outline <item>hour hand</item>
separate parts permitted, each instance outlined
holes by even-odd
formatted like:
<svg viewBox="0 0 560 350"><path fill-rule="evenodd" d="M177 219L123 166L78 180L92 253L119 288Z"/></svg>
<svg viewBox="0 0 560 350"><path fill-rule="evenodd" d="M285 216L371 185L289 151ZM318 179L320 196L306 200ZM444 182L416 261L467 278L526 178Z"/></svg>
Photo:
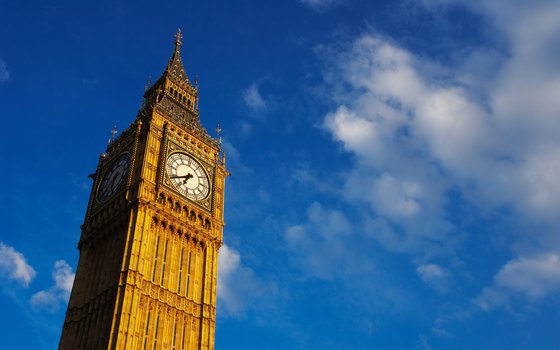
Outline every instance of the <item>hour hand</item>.
<svg viewBox="0 0 560 350"><path fill-rule="evenodd" d="M171 176L169 177L172 178L184 178L183 183L184 184L186 184L187 180L190 180L188 179L195 177L192 174L188 173L188 174L180 176L179 175Z"/></svg>

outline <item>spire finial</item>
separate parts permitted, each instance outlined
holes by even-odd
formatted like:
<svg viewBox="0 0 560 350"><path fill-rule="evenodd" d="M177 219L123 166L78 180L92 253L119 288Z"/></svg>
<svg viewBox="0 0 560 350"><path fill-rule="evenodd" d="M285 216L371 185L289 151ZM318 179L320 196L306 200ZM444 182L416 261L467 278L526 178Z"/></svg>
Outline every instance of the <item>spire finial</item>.
<svg viewBox="0 0 560 350"><path fill-rule="evenodd" d="M116 134L117 136L118 131L115 125L111 130L110 133L111 133L111 137L108 141L108 144L111 144L115 139Z"/></svg>
<svg viewBox="0 0 560 350"><path fill-rule="evenodd" d="M180 45L182 44L181 40L183 36L179 27L175 36L175 43L176 47L182 46Z"/></svg>
<svg viewBox="0 0 560 350"><path fill-rule="evenodd" d="M189 83L188 78L184 69L181 58L181 48L180 48L182 44L181 40L183 36L179 27L174 37L175 39L175 44L173 52L166 69L165 72L170 77L177 80L176 82L185 83Z"/></svg>

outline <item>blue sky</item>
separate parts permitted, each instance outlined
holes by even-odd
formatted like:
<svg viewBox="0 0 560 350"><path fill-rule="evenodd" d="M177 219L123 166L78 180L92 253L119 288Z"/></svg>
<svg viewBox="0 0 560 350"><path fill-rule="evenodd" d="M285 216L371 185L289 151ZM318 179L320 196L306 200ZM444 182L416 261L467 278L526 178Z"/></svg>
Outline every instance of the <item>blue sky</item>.
<svg viewBox="0 0 560 350"><path fill-rule="evenodd" d="M210 132L220 123L231 176L227 181L225 244L221 249L216 349L556 349L560 339L560 214L560 5L559 1L483 0L360 1L348 0L216 1L203 2L103 1L88 3L69 1L0 1L0 104L3 135L0 140L2 199L0 206L0 338L5 349L56 349L78 258L77 243L91 185L89 178L114 126L123 131L134 120L147 81L161 74L173 49L173 36L178 26L184 30L182 57L191 80L199 77L201 121Z"/></svg>

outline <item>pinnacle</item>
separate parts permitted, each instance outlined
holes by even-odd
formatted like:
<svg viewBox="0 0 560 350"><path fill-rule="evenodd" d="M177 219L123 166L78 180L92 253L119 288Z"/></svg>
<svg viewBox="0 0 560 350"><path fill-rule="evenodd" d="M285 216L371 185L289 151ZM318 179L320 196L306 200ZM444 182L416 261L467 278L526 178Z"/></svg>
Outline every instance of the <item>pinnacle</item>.
<svg viewBox="0 0 560 350"><path fill-rule="evenodd" d="M167 67L165 72L173 79L178 81L180 83L185 83L183 82L189 83L189 81L182 62L180 51L180 47L182 44L181 40L183 36L180 29L178 29L175 38L175 46L174 51L170 59Z"/></svg>

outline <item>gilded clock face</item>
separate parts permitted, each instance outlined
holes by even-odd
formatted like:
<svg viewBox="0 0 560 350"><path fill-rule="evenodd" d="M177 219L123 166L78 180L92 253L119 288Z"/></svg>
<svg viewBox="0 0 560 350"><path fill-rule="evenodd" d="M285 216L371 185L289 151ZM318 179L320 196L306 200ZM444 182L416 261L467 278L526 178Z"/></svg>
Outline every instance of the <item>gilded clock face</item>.
<svg viewBox="0 0 560 350"><path fill-rule="evenodd" d="M210 191L210 184L208 176L200 164L192 157L184 153L173 153L168 158L166 162L166 171L173 187L179 192L191 200L198 201L205 199L208 195Z"/></svg>
<svg viewBox="0 0 560 350"><path fill-rule="evenodd" d="M121 186L125 183L129 168L130 162L130 153L125 153L120 156L112 163L107 171L104 176L100 184L97 194L97 200L101 203L106 201L121 188Z"/></svg>

